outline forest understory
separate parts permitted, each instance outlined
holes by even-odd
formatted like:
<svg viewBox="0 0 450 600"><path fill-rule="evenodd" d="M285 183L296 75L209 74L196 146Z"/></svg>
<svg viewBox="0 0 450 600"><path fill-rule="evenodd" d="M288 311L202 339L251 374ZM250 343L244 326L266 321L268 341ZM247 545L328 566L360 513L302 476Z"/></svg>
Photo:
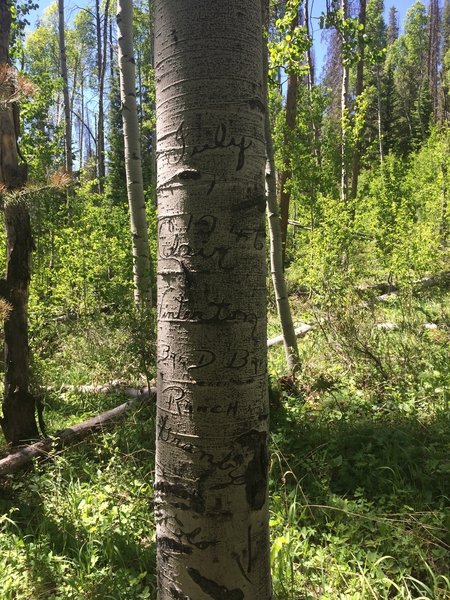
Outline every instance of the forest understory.
<svg viewBox="0 0 450 600"><path fill-rule="evenodd" d="M380 297L379 289L351 290L346 297L319 302L295 286L288 273L297 323L308 322L314 326L300 341L302 376L286 378L283 351L278 345L270 349L271 447L270 486L271 558L275 591L279 600L321 599L412 598L441 599L450 598L449 563L450 556L449 415L450 372L448 358L450 327L449 289L446 283L415 293L411 287ZM0 490L1 528L0 570L3 599L155 599L153 507L154 405L136 409L126 420L70 448L57 452L17 474L4 476ZM108 315L100 313L33 331L34 388L43 394L45 420L49 435L126 401L120 392L95 394L77 391L76 386L121 380L133 386L146 384L139 364L130 364L129 357L137 355L127 310ZM270 312L269 333L278 333L279 326L274 311ZM75 388L60 392L69 384Z"/></svg>
<svg viewBox="0 0 450 600"><path fill-rule="evenodd" d="M191 589L218 600L252 598L256 588L270 597L266 499L267 369L270 405L270 562L275 600L450 600L450 0L413 3L400 26L398 9L379 0L329 2L320 15L309 0L228 0L211 0L87 1L80 7L59 1L42 10L32 1L0 0L0 199L2 210L0 317L5 326L0 345L6 347L0 469L0 600L155 600L159 596L196 600ZM115 408L150 387L150 399L127 406L127 416L63 447L58 443L80 423ZM46 451L14 472L1 471L12 445L43 435ZM172 392L156 407L154 387L158 370L159 390L181 389L185 410L172 411ZM215 544L224 550L227 582L216 582ZM156 425L171 417L179 435L156 440ZM286 336L289 307L298 336L298 355ZM211 507L215 501L227 518L246 527L221 527ZM285 334L287 354L281 344L270 345L265 363L265 312L269 339ZM174 583L165 565L187 560ZM155 446L168 463L155 469ZM225 409L233 388L235 412ZM202 415L193 420L194 406L202 406ZM41 418L37 429L34 401Z"/></svg>

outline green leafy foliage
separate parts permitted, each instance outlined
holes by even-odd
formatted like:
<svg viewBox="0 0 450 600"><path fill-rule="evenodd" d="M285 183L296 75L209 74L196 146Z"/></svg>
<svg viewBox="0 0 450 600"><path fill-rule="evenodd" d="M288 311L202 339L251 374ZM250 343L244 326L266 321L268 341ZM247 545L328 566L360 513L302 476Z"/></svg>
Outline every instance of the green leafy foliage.
<svg viewBox="0 0 450 600"><path fill-rule="evenodd" d="M359 54L358 49L360 46L360 37L365 42L364 25L356 18L350 17L344 18L343 12L340 8L335 10L331 10L326 13L322 13L319 22L321 29L328 28L335 28L338 32L341 38L341 42L342 64L346 66L353 66L359 59Z"/></svg>
<svg viewBox="0 0 450 600"><path fill-rule="evenodd" d="M301 344L303 372L296 385L272 384L272 420L273 450L271 476L272 567L277 598L284 600L303 598L412 598L445 599L450 592L448 565L450 550L448 531L449 510L448 443L450 384L448 365L448 286L416 295L407 290L386 302L370 290L353 291L329 290L327 298L298 299L296 307L303 319L316 325ZM436 329L423 327L425 317L441 324ZM276 355L270 357L273 377L279 369ZM389 320L397 325L396 330L377 326Z"/></svg>
<svg viewBox="0 0 450 600"><path fill-rule="evenodd" d="M312 42L311 38L307 35L306 28L298 25L298 2L294 0L288 0L285 5L283 14L276 19L274 23L276 34L270 37L268 43L269 59L270 63L269 70L269 74L273 77L275 72L278 68L282 68L287 73L302 75L306 74L306 68L304 64L303 57L307 49L311 47Z"/></svg>
<svg viewBox="0 0 450 600"><path fill-rule="evenodd" d="M84 597L92 599L150 599L155 597L155 578L149 566L154 562L154 538L150 507L152 499L153 413L151 408L134 415L124 428L102 435L95 441L72 451L70 456L56 456L45 466L23 476L8 478L2 485L0 503L3 515L0 521L0 543L3 551L0 560L1 587L2 597L6 600L49 598L78 599ZM82 398L73 396L65 401L76 405ZM101 409L100 398L96 398L92 408ZM59 411L56 403L50 410Z"/></svg>
<svg viewBox="0 0 450 600"><path fill-rule="evenodd" d="M409 10L401 35L393 20L385 27L382 0L370 0L366 26L336 10L322 17L322 25L335 30L343 43L330 48L335 79L343 65L350 68L350 100L343 114L338 110L340 90L329 76L320 82L309 73L305 52L313 46L304 26L297 25L298 2L278 3L268 34L272 84L278 74L280 86L269 86L277 168L288 167L291 207L286 274L297 319L314 325L300 344L303 371L297 379L285 378L281 350L270 350L272 422L271 503L272 563L276 600L443 599L450 597L449 557L450 541L448 442L450 383L448 356L450 317L448 288L449 254L449 132L445 123L434 123L426 71L430 17L420 1ZM35 240L29 312L33 363L32 390L43 397L49 434L124 402L121 396L61 391L62 386L123 381L144 386L156 375L154 308L140 315L133 309L128 215L123 174L120 105L114 81L110 80L109 167L104 195L98 194L95 166L95 108L88 108L97 94L95 21L90 10L80 10L66 30L78 170L68 191L48 184L48 177L63 165L63 130L58 108L61 98L55 6L22 43L17 29L15 57L23 56L23 69L35 88L21 100L22 133L20 143L35 189L26 191ZM154 417L151 406L113 430L0 483L0 597L6 600L155 598L154 531L152 501ZM147 2L135 5L135 32L139 107L152 255L156 255L156 208L153 201L154 88ZM340 195L342 124L346 139L346 167L350 167L356 147L361 149L361 170L356 197L343 204ZM285 136L283 75L299 76L296 129ZM443 98L448 97L450 52L446 46L441 56ZM365 90L356 97L355 80L362 47L365 54ZM280 333L272 301L269 317L269 334Z"/></svg>

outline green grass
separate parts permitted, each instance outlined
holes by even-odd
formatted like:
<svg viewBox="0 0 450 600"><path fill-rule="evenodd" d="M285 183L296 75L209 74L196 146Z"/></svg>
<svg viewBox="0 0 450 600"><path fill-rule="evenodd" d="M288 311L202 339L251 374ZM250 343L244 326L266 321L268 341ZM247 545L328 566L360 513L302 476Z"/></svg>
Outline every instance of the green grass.
<svg viewBox="0 0 450 600"><path fill-rule="evenodd" d="M450 389L448 298L446 290L437 290L419 298L400 296L388 302L369 301L361 308L353 295L338 302L298 299L295 305L297 321L315 321L318 326L299 343L304 366L301 379L291 386L277 380L285 373L282 347L270 350L272 422L271 499L272 568L276 600L450 599L450 415L448 408ZM154 406L146 406L115 427L0 482L0 596L1 600L76 599L156 599L155 557L152 486L154 463ZM115 315L55 326L51 334L34 332L35 382L55 387L45 394L45 416L50 433L122 403L120 394L84 394L58 391L59 384L102 383L115 378L142 381L141 359L133 360L133 333L125 316ZM403 324L397 332L374 330L374 322L390 320ZM420 326L432 315L440 329L428 332ZM276 318L270 314L270 335L278 333Z"/></svg>
<svg viewBox="0 0 450 600"><path fill-rule="evenodd" d="M418 598L450 598L449 566L450 562L450 511L449 418L443 418L426 426L414 419L385 422L364 421L349 423L343 421L325 423L319 419L301 414L294 416L281 408L273 418L273 438L274 450L271 479L273 540L272 559L274 578L279 599L348 598ZM286 437L286 431L295 431L295 436Z"/></svg>
<svg viewBox="0 0 450 600"><path fill-rule="evenodd" d="M22 474L8 477L0 489L0 505L3 517L0 521L0 586L2 599L74 598L109 599L155 598L154 547L154 532L152 510L152 490L154 455L154 407L147 407L134 414L126 423L62 453ZM105 409L112 399L103 402L98 398L98 411Z"/></svg>

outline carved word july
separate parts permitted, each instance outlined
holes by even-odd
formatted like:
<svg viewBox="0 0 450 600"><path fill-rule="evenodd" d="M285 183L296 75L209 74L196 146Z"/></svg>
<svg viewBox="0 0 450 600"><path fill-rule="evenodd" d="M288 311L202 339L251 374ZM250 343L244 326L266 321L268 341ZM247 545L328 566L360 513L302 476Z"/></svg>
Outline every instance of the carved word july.
<svg viewBox="0 0 450 600"><path fill-rule="evenodd" d="M185 125L182 121L175 134L175 139L180 145L178 157L173 159L173 164L177 164L181 162L184 157L191 158L206 151L213 151L217 149L231 148L235 148L239 149L236 170L237 171L241 170L245 163L245 151L252 145L252 141L247 142L244 135L239 139L233 136L229 136L225 123L220 123L216 128L213 141L202 145L195 145L189 148L188 143L189 134L184 131Z"/></svg>

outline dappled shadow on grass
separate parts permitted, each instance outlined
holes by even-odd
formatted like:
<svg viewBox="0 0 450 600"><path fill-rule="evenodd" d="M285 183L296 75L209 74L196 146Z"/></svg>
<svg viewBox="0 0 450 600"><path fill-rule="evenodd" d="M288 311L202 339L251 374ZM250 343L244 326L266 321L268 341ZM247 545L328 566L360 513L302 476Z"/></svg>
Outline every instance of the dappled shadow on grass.
<svg viewBox="0 0 450 600"><path fill-rule="evenodd" d="M347 597L408 598L420 597L445 598L450 596L449 568L450 558L450 480L449 443L450 417L444 413L425 423L416 418L390 416L383 421L358 418L351 421L325 421L303 409L295 411L280 407L272 413L272 443L271 490L273 522L272 538L280 545L287 539L297 588L288 594L281 574L280 598L319 598L328 593L338 597L341 592ZM322 581L317 577L321 569ZM277 513L285 516L277 519Z"/></svg>
<svg viewBox="0 0 450 600"><path fill-rule="evenodd" d="M418 510L424 509L432 503L450 501L450 472L449 449L450 416L444 414L425 424L417 419L403 417L397 420L373 421L359 419L353 422L340 421L324 424L316 421L307 415L294 419L284 409L279 409L272 418L272 433L274 441L305 490L323 493L323 482L325 478L329 492L351 497L362 490L371 500L393 493L400 499L404 498Z"/></svg>
<svg viewBox="0 0 450 600"><path fill-rule="evenodd" d="M54 433L58 430L98 415L119 405L131 399L119 393L120 391L109 393L83 393L75 391L63 392L55 391L47 392L44 397L44 418L47 429L50 433Z"/></svg>
<svg viewBox="0 0 450 600"><path fill-rule="evenodd" d="M7 542L11 547L10 553L0 558L0 573L4 564L17 578L16 591L1 597L22 599L85 597L92 599L153 598L155 586L152 483L154 463L154 407L146 405L110 431L99 434L73 448L68 449L42 464L33 467L23 474L5 478L0 484L0 511L9 518L0 523L0 546ZM28 565L24 577L20 571L21 561Z"/></svg>

